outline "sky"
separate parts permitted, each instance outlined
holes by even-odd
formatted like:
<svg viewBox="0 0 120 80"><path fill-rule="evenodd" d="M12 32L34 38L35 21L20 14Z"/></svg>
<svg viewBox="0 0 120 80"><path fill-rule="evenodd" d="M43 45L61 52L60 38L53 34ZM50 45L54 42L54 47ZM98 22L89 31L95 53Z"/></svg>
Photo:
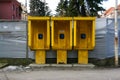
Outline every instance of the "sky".
<svg viewBox="0 0 120 80"><path fill-rule="evenodd" d="M111 7L115 7L115 0L107 0L109 1L104 1L103 4L103 6L105 9L109 9ZM118 4L120 4L120 0L118 0Z"/></svg>
<svg viewBox="0 0 120 80"><path fill-rule="evenodd" d="M52 15L53 14L57 13L55 11L58 4L60 0L46 0L46 4L47 2L50 9L52 11ZM23 4L25 4L25 0L17 0ZM27 0L28 4L27 2L28 6L27 4L29 10L29 1L31 0Z"/></svg>
<svg viewBox="0 0 120 80"><path fill-rule="evenodd" d="M52 14L53 14L57 13L55 11L59 1L61 0L46 0L46 3L48 3L48 5L52 12ZM110 9L108 8L113 7L115 6L115 0L107 0L109 1L104 1L102 6L106 9ZM23 4L25 4L25 0L17 0ZM28 10L29 8L29 1L31 0L27 0L28 4L27 7L28 5ZM120 4L120 0L118 0L118 4Z"/></svg>

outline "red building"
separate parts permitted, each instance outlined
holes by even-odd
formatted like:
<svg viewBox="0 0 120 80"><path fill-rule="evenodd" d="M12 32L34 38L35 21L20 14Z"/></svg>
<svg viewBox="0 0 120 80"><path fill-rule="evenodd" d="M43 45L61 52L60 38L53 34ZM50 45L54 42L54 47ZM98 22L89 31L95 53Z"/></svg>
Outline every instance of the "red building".
<svg viewBox="0 0 120 80"><path fill-rule="evenodd" d="M13 20L17 19L17 20L21 19L21 11L22 13L21 4L16 0L0 0L0 19L6 19Z"/></svg>

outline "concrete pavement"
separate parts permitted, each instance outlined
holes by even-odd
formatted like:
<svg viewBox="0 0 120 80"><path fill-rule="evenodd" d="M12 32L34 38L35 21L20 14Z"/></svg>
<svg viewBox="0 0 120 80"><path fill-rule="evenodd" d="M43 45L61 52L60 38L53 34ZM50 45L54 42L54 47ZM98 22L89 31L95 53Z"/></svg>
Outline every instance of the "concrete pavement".
<svg viewBox="0 0 120 80"><path fill-rule="evenodd" d="M73 70L49 70L51 69L47 70L43 69L44 70L35 69L31 70L33 69L30 69L22 71L4 71L3 73L3 69L1 72L0 70L0 80L120 80L120 68L113 68L107 69L103 68L101 69L89 69Z"/></svg>

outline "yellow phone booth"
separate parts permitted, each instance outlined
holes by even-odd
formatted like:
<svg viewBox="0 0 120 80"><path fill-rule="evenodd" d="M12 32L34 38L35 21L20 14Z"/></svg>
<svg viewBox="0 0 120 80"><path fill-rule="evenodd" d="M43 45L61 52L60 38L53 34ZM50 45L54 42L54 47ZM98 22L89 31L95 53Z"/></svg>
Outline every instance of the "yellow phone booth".
<svg viewBox="0 0 120 80"><path fill-rule="evenodd" d="M28 45L30 48L30 49L35 51L36 52L35 55L35 60L36 64L45 64L46 62L46 55L45 51L50 49L50 17L35 17L29 16L28 19Z"/></svg>
<svg viewBox="0 0 120 80"><path fill-rule="evenodd" d="M52 36L51 41L52 45L51 45L53 50L57 50L57 64L66 64L67 62L67 50L71 50L72 48L72 18L70 17L52 17L51 20L52 30L51 28L52 31L51 32Z"/></svg>
<svg viewBox="0 0 120 80"><path fill-rule="evenodd" d="M78 64L88 64L88 50L90 50L94 49L95 45L95 18L91 17L74 17L74 49L77 50L78 50Z"/></svg>

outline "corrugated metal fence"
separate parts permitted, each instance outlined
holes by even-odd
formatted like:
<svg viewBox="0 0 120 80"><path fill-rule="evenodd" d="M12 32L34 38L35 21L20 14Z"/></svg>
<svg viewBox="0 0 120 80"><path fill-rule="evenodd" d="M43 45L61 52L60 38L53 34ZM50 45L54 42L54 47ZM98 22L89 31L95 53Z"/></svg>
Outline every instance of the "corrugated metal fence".
<svg viewBox="0 0 120 80"><path fill-rule="evenodd" d="M27 51L26 46L27 48L26 39L27 35L26 37L26 32L27 24L26 26L27 22L25 21L0 21L0 57L3 58L25 58L27 57L27 53L26 53Z"/></svg>

